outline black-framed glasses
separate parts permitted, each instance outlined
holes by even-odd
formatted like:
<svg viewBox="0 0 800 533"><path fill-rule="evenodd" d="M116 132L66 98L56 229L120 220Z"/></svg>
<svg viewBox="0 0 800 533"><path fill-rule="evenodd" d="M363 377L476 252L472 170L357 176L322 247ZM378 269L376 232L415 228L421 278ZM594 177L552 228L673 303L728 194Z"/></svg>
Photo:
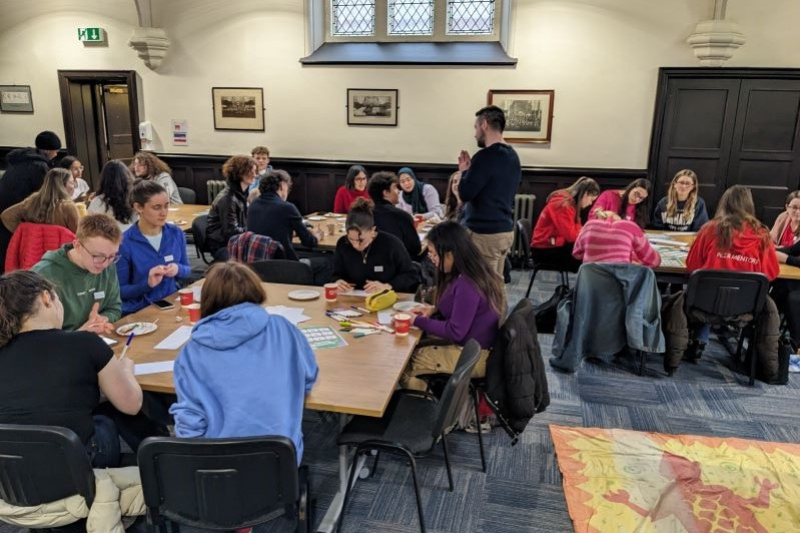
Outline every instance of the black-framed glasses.
<svg viewBox="0 0 800 533"><path fill-rule="evenodd" d="M89 254L92 260L93 264L98 266L106 263L111 264L116 264L122 256L118 253L112 256L101 254L96 254L87 248L85 244L78 240L84 250Z"/></svg>

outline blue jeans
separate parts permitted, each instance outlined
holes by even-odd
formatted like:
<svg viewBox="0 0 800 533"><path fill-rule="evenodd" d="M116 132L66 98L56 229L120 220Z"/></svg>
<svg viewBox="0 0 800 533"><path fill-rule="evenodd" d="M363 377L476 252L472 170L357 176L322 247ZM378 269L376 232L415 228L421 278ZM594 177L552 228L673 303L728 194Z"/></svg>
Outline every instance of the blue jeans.
<svg viewBox="0 0 800 533"><path fill-rule="evenodd" d="M107 416L103 415L93 415L94 433L85 445L92 467L97 468L110 468L119 466L121 453L120 446L119 433L115 422Z"/></svg>
<svg viewBox="0 0 800 533"><path fill-rule="evenodd" d="M695 339L702 343L708 344L709 339L711 330L711 326L707 324L702 324L696 328L695 333Z"/></svg>

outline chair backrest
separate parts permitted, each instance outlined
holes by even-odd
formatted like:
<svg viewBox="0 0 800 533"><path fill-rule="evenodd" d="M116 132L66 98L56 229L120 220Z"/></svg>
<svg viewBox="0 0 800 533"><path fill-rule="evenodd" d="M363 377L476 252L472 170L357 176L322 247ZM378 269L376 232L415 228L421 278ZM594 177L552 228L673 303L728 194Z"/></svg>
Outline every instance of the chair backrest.
<svg viewBox="0 0 800 533"><path fill-rule="evenodd" d="M266 261L258 261L250 264L250 267L258 274L262 281L282 284L313 285L313 272L310 266L299 261L289 260L274 259Z"/></svg>
<svg viewBox="0 0 800 533"><path fill-rule="evenodd" d="M693 311L698 311L707 316L721 319L750 314L756 317L764 307L769 287L769 279L761 273L720 270L701 269L692 273L689 279L684 301L684 309L687 315Z"/></svg>
<svg viewBox="0 0 800 533"><path fill-rule="evenodd" d="M518 241L517 245L522 252L524 261L523 265L527 266L530 258L531 251L532 229L532 225L530 220L526 218L520 219L516 222L518 231L517 233Z"/></svg>
<svg viewBox="0 0 800 533"><path fill-rule="evenodd" d="M210 180L206 182L207 190L207 196L209 205L213 203L219 193L225 188L226 184L226 180Z"/></svg>
<svg viewBox="0 0 800 533"><path fill-rule="evenodd" d="M84 497L88 506L92 505L95 494L95 483L94 474L84 445L72 430L55 426L13 425L0 424L0 495L0 499L14 506L34 506L55 501L77 494Z"/></svg>
<svg viewBox="0 0 800 533"><path fill-rule="evenodd" d="M206 235L208 220L208 215L204 214L196 217L192 223L191 230L194 240L195 246L202 252L209 252L206 246Z"/></svg>
<svg viewBox="0 0 800 533"><path fill-rule="evenodd" d="M196 193L193 189L185 187L178 187L179 196L184 204L196 204Z"/></svg>
<svg viewBox="0 0 800 533"><path fill-rule="evenodd" d="M227 247L229 259L244 263L254 263L260 261L285 258L285 256L282 244L267 236L254 233L250 231L229 238Z"/></svg>
<svg viewBox="0 0 800 533"><path fill-rule="evenodd" d="M171 520L196 527L211 529L236 529L267 520L269 513L298 501L300 491L296 451L292 442L284 437L237 438L229 439L187 439L158 437L146 439L139 447L138 459L145 505Z"/></svg>
<svg viewBox="0 0 800 533"><path fill-rule="evenodd" d="M463 406L468 397L471 374L480 357L481 347L477 341L470 339L463 348L455 369L446 384L440 399L432 431L433 438L438 438L446 428L453 426L456 422Z"/></svg>

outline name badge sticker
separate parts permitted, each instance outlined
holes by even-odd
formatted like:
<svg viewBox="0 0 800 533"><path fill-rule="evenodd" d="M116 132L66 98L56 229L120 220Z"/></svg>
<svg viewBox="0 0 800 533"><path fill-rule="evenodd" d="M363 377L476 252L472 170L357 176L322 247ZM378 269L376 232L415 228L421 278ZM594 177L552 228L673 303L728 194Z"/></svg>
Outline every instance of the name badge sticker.
<svg viewBox="0 0 800 533"><path fill-rule="evenodd" d="M174 259L173 255L168 255L164 257L164 261L166 262L170 262L174 261Z"/></svg>
<svg viewBox="0 0 800 533"><path fill-rule="evenodd" d="M93 295L95 300L100 300L104 298L105 298L105 292L103 291L98 291L93 293L95 294Z"/></svg>
<svg viewBox="0 0 800 533"><path fill-rule="evenodd" d="M376 265L374 268L374 272L384 272L384 267L381 265Z"/></svg>

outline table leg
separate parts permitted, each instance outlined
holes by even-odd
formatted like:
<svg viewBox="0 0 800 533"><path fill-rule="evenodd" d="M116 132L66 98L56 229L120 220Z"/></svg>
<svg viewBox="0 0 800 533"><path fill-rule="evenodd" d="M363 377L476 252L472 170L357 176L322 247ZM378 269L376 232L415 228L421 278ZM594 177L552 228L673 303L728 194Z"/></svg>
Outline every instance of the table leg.
<svg viewBox="0 0 800 533"><path fill-rule="evenodd" d="M366 460L366 456L360 456L357 460L355 465L351 465L349 459L348 446L339 446L339 475L340 479L339 488L316 531L319 533L334 533L338 520L341 515L347 483L349 478L350 468L354 466L359 472L362 469ZM350 415L340 414L340 427L343 428L348 421ZM354 477L353 486L358 481L359 477L358 475Z"/></svg>

